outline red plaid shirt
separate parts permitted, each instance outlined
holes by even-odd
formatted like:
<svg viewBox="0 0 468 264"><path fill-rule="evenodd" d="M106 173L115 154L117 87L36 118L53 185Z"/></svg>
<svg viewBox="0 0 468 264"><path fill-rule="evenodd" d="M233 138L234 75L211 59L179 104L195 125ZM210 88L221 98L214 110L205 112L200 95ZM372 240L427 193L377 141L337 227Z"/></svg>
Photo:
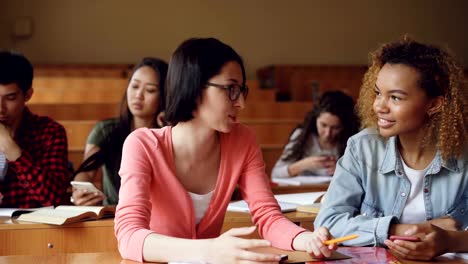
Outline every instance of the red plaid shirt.
<svg viewBox="0 0 468 264"><path fill-rule="evenodd" d="M28 108L25 108L20 126L16 132L15 141L22 150L21 156L15 161L8 161L8 167L4 182L0 182L0 191L3 195L3 201L0 205L1 207L20 208L30 208L54 205L58 205L64 202L66 190L69 184L68 155L67 139L65 129L59 124L48 117L39 116L31 113Z"/></svg>

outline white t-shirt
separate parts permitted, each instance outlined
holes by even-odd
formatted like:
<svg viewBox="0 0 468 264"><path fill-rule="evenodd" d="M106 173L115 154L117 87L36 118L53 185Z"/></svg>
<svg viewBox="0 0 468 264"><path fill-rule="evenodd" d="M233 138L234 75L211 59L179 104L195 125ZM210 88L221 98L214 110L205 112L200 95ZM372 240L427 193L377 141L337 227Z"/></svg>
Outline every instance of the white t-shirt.
<svg viewBox="0 0 468 264"><path fill-rule="evenodd" d="M426 213L423 194L424 186L424 177L426 173L432 164L432 162L429 166L422 170L416 170L411 168L406 165L403 159L401 159L403 165L403 169L405 173L411 184L410 194L409 195L401 217L400 222L404 224L416 224L421 223L426 221Z"/></svg>
<svg viewBox="0 0 468 264"><path fill-rule="evenodd" d="M188 192L193 202L195 212L196 224L198 224L203 217L207 210L211 200L214 191L212 191L206 194L199 194Z"/></svg>

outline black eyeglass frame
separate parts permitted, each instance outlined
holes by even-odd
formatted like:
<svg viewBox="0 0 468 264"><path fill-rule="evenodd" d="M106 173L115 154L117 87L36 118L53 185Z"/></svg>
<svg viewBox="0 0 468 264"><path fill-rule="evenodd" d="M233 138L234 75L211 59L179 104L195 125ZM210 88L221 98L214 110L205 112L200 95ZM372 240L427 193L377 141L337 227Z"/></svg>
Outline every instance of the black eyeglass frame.
<svg viewBox="0 0 468 264"><path fill-rule="evenodd" d="M237 101L241 94L245 97L243 98L246 99L248 94L249 89L247 85L243 84L244 85L235 84L231 84L225 85L208 82L207 81L206 86L211 86L222 89L228 90L228 98L232 101Z"/></svg>

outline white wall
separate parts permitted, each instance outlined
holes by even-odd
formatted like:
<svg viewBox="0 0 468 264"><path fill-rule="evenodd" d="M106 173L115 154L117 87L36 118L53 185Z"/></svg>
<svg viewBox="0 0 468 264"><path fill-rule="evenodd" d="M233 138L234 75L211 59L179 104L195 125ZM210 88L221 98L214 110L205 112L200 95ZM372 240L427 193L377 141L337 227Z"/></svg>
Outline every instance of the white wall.
<svg viewBox="0 0 468 264"><path fill-rule="evenodd" d="M396 0L388 1L366 0L206 0L54 0L0 0L0 48L12 48L22 51L35 63L134 63L141 57L147 55L157 56L167 60L178 44L187 38L214 36L231 45L245 58L249 77L254 77L256 68L271 64L299 63L308 64L366 64L369 51L375 49L379 43L394 40L404 33L409 33L419 40L450 47L458 56L462 62L468 62L468 37L466 33L468 1L460 0ZM34 33L30 39L13 41L10 35L16 17L32 17L34 24Z"/></svg>

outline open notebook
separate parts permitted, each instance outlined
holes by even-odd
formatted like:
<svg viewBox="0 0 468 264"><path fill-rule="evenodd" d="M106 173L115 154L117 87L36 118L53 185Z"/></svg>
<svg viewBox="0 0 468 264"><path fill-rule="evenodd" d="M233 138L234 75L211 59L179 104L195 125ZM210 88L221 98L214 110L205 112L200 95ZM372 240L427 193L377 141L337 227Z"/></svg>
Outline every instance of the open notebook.
<svg viewBox="0 0 468 264"><path fill-rule="evenodd" d="M18 220L23 221L60 225L83 221L100 219L102 218L113 217L115 214L115 206L58 206L55 208L39 210L27 214L23 214L18 217Z"/></svg>
<svg viewBox="0 0 468 264"><path fill-rule="evenodd" d="M324 192L308 192L304 193L282 194L274 196L278 202L282 212L288 212L295 211L299 206L303 207L304 206L310 206L314 205L315 207L320 197L326 193ZM249 208L245 200L241 200L239 201L231 202L227 209L228 211L245 212L249 212Z"/></svg>
<svg viewBox="0 0 468 264"><path fill-rule="evenodd" d="M49 207L33 208L0 208L0 216L3 217L9 217L14 218L26 213L30 213L34 211L46 209L53 209L53 206L47 206Z"/></svg>

